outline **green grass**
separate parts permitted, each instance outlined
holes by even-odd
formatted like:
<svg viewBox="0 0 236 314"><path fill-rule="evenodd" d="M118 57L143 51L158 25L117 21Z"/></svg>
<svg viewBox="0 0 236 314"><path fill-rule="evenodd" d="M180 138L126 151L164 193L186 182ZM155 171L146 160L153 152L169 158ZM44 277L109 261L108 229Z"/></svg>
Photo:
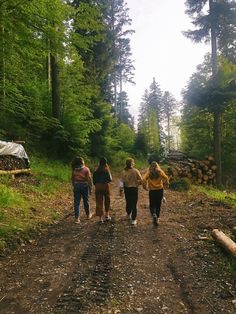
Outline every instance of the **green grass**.
<svg viewBox="0 0 236 314"><path fill-rule="evenodd" d="M58 189L58 182L52 179L48 179L44 177L44 180L41 180L41 181L40 185L36 186L30 186L30 190L36 194L36 195L41 196L49 196L54 194Z"/></svg>
<svg viewBox="0 0 236 314"><path fill-rule="evenodd" d="M59 211L52 206L53 202L53 197L55 198L58 191L65 194L71 175L70 164L64 164L61 162L51 160L41 159L37 157L31 157L31 168L32 172L30 176L13 180L10 176L0 176L0 250L4 249L8 241L15 238L19 241L27 236L27 233L31 230L41 225L50 224L51 222L60 218L64 209L59 209Z"/></svg>
<svg viewBox="0 0 236 314"><path fill-rule="evenodd" d="M227 272L229 272L235 279L236 277L236 262L234 258L232 256L229 261L228 260L226 266Z"/></svg>
<svg viewBox="0 0 236 314"><path fill-rule="evenodd" d="M3 184L0 184L0 204L1 208L12 207L20 206L24 206L26 203L26 201L22 195L15 191L11 188Z"/></svg>
<svg viewBox="0 0 236 314"><path fill-rule="evenodd" d="M51 178L58 179L56 180L68 182L70 179L71 172L70 168L70 164L65 164L61 162L54 160L49 160L36 157L32 157L31 160L31 168L34 174L35 173L42 180L45 176Z"/></svg>
<svg viewBox="0 0 236 314"><path fill-rule="evenodd" d="M210 187L197 186L197 190L205 194L209 197L216 200L221 201L226 204L228 204L236 207L236 193L229 193Z"/></svg>

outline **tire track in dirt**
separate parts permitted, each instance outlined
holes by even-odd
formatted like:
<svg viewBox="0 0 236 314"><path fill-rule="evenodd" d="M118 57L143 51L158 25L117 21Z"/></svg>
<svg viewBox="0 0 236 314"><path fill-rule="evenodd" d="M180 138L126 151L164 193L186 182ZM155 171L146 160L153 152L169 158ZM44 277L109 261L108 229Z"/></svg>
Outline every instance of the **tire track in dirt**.
<svg viewBox="0 0 236 314"><path fill-rule="evenodd" d="M86 248L78 263L77 269L74 270L75 273L72 279L70 287L63 292L56 305L53 312L56 313L82 313L96 306L103 305L108 297L109 291L111 284L112 258L114 226L113 222L105 222L106 226L102 225L96 226L94 231L90 238L90 241L86 244Z"/></svg>
<svg viewBox="0 0 236 314"><path fill-rule="evenodd" d="M161 223L159 227L153 227L148 207L148 195L146 191L140 189L138 216L138 224L135 228L130 225L130 221L124 219L125 213L125 201L118 194L117 184L113 183L112 196L113 204L112 221L99 225L94 217L90 220L86 220L82 213L81 225L75 225L68 209L67 216L57 224L53 225L32 245L28 245L18 252L13 253L4 259L0 260L0 265L3 270L0 274L0 314L71 314L75 313L98 314L189 314L234 313L234 306L231 300L236 299L235 280L223 271L224 264L221 252L216 251L214 243L198 241L197 237L201 234L207 235L214 226L232 224L232 218L236 218L235 211L231 209L204 207L204 203L200 202L183 193L166 192L167 202L163 207L161 215ZM92 208L95 209L94 194L91 199ZM224 216L220 214L224 211Z"/></svg>
<svg viewBox="0 0 236 314"><path fill-rule="evenodd" d="M168 267L177 285L178 284L180 287L180 292L181 298L187 309L189 314L194 314L195 312L195 308L190 295L189 290L186 283L185 282L181 273L178 273L178 271L173 260L173 259L170 258L168 261L167 267Z"/></svg>

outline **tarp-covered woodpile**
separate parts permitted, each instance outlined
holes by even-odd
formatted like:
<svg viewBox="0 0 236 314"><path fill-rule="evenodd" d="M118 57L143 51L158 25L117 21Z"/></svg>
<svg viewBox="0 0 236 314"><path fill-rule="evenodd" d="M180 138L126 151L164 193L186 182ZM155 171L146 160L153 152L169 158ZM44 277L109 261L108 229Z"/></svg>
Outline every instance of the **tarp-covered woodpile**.
<svg viewBox="0 0 236 314"><path fill-rule="evenodd" d="M10 142L0 141L0 174L6 174L11 173L9 174L25 173L30 172L30 168L29 159L27 154L24 148L21 144L13 142Z"/></svg>

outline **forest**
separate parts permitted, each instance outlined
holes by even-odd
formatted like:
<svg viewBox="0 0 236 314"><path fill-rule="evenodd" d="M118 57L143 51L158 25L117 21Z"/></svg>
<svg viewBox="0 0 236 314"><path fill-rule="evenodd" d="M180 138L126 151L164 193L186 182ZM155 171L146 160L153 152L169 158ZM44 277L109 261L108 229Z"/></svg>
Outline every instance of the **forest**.
<svg viewBox="0 0 236 314"><path fill-rule="evenodd" d="M182 91L182 101L176 100L170 91L162 89L156 72L147 83L139 103L129 103L128 84L135 84L135 61L131 47L134 30L128 4L122 0L0 0L0 245L0 313L57 314L83 313L90 314L222 313L235 313L236 307L236 80L236 0L182 0L191 27L181 33L194 46L203 41L208 45L210 51L192 73ZM76 156L82 156L88 169L79 164L90 184L90 168L93 179L99 160L108 161L109 167L103 163L107 176L110 172L108 183L91 182L89 187L78 179L78 185L83 187L83 202L76 187L71 166L75 166ZM129 187L135 194L130 199L133 203L131 212L137 214L135 219L130 215L126 192L121 188L122 174L128 156L131 166L132 177L140 171L138 183L141 187ZM141 185L146 172L149 162L156 160L170 179L162 185L163 171L154 172L154 179L159 182L152 191ZM97 192L99 185L107 185L104 205ZM155 210L159 209L160 218L153 210L150 195L157 192ZM17 157L9 153L8 147L18 150ZM138 4L151 5L151 1L134 1ZM138 115L134 117L130 112L135 105ZM100 205L106 209L102 215L97 212ZM174 44L167 58L175 54ZM161 5L165 0L152 0ZM82 211L78 212L78 200Z"/></svg>
<svg viewBox="0 0 236 314"><path fill-rule="evenodd" d="M1 40L0 61L0 92L1 96L0 141L25 141L26 148L30 155L41 155L53 160L62 160L68 162L74 155L81 155L93 160L105 155L112 164L118 164L128 156L132 156L140 160L146 160L151 157L160 162L170 150L180 150L186 152L190 158L201 160L208 156L214 156L217 169L217 179L215 183L219 186L225 185L235 188L236 174L236 2L229 0L185 0L186 12L193 24L193 30L184 30L184 35L195 43L204 41L211 45L211 54L205 56L204 61L191 76L183 92L183 100L180 104L169 91L162 91L153 73L153 82L148 82L139 105L139 115L135 125L135 119L129 112L129 99L124 87L127 83L135 84L135 65L132 58L131 43L133 31L128 7L124 0L45 0L37 1L1 0L0 7L1 16L0 23Z"/></svg>

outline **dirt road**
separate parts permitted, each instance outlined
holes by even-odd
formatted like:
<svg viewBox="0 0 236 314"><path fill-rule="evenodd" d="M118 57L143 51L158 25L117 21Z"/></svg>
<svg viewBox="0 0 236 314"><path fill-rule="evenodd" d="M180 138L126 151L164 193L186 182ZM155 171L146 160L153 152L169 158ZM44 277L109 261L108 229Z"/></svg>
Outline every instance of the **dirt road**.
<svg viewBox="0 0 236 314"><path fill-rule="evenodd" d="M58 223L53 225L39 238L0 260L0 313L5 314L11 313L22 314L34 313L38 314L57 313L69 314L76 313L86 313L90 314L101 313L142 313L146 314L159 313L202 313L236 313L236 275L230 272L230 259L212 240L210 234L213 228L229 230L236 222L236 209L206 199L202 194L195 197L182 193L166 191L167 202L162 209L160 226L154 227L149 213L147 191L140 190L138 218L138 224L135 228L125 219L124 200L118 195L117 182L113 182L112 221L99 226L96 216L87 221L82 215L81 225L74 224L73 216L70 215L72 200L70 195L62 196L68 208L64 218ZM94 195L91 202L94 210Z"/></svg>

